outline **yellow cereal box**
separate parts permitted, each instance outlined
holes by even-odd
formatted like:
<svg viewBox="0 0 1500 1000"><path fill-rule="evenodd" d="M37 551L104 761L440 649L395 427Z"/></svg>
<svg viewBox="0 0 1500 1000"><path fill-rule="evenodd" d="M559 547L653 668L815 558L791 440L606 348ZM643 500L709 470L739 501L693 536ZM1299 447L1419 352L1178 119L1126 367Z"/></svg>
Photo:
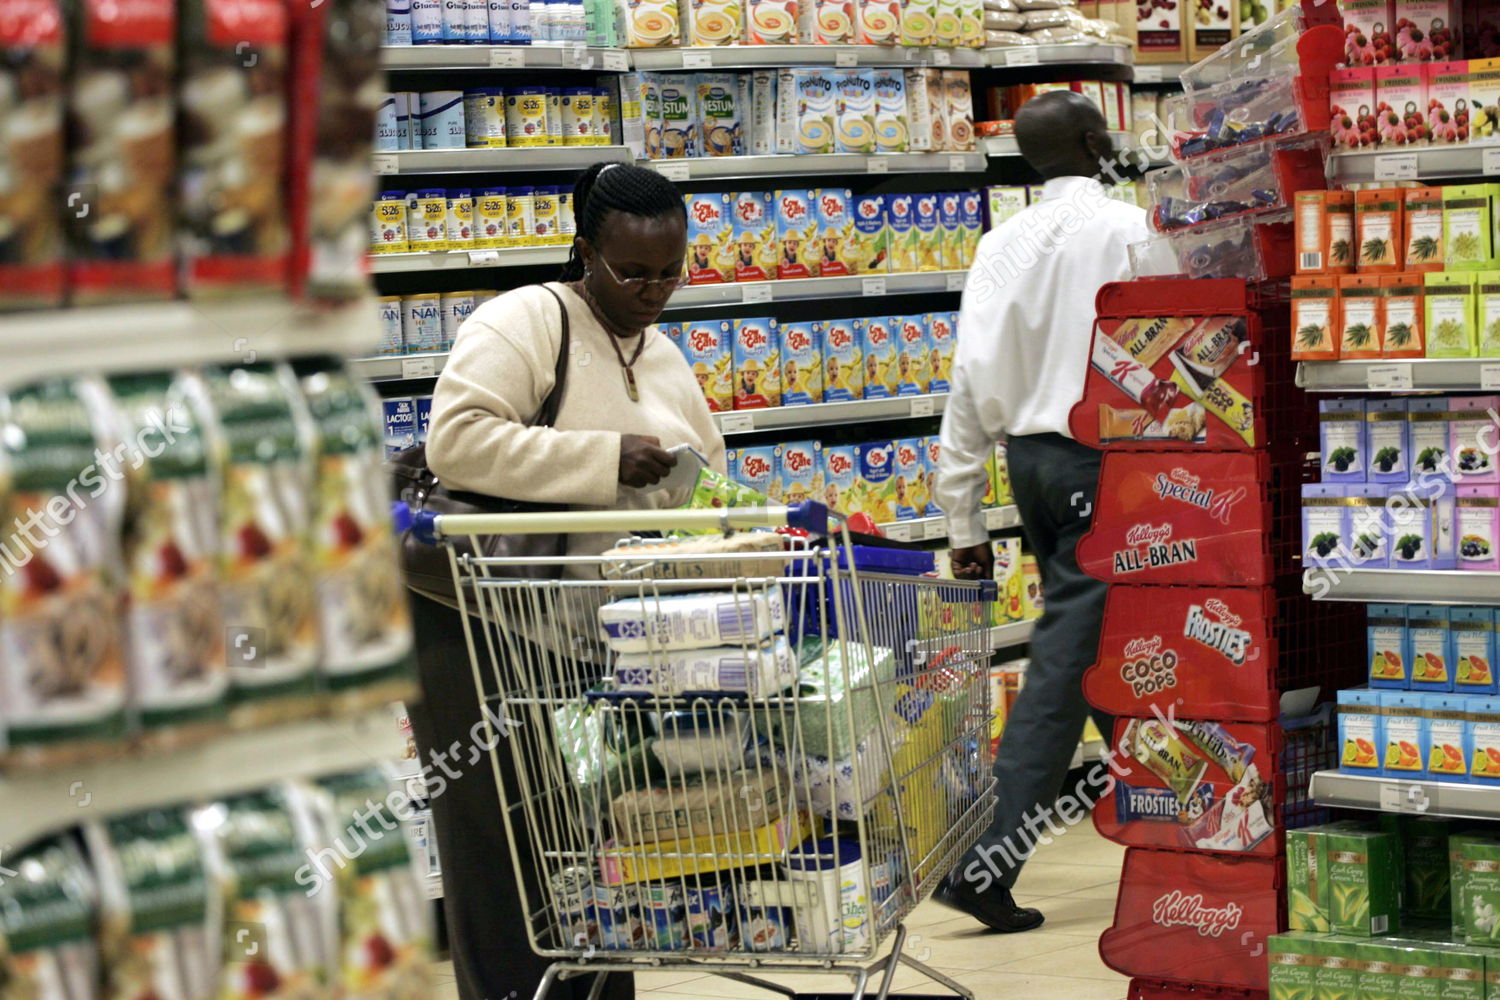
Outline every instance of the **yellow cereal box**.
<svg viewBox="0 0 1500 1000"><path fill-rule="evenodd" d="M682 323L681 342L682 350L697 380L711 411L722 412L732 410L734 392L732 374L733 320L700 320Z"/></svg>
<svg viewBox="0 0 1500 1000"><path fill-rule="evenodd" d="M1000 506L997 490L997 483L995 471L995 457L992 453L986 460L985 465L987 474L986 479L986 490L981 499L981 508L991 508Z"/></svg>
<svg viewBox="0 0 1500 1000"><path fill-rule="evenodd" d="M858 458L855 447L851 445L828 445L822 451L824 491L822 501L829 509L851 516L862 511L859 485Z"/></svg>
<svg viewBox="0 0 1500 1000"><path fill-rule="evenodd" d="M995 578L999 585L999 599L997 606L1001 613L1003 621L1018 621L1024 618L1024 585L1022 575L1022 564L1021 541L1016 537L995 540Z"/></svg>
<svg viewBox="0 0 1500 1000"><path fill-rule="evenodd" d="M727 193L684 195L688 219L688 243L687 276L691 284L733 282L736 276L735 256L730 197Z"/></svg>
<svg viewBox="0 0 1500 1000"><path fill-rule="evenodd" d="M865 323L863 319L834 319L823 322L823 348L825 360L824 400L828 402L845 402L864 398L863 340Z"/></svg>

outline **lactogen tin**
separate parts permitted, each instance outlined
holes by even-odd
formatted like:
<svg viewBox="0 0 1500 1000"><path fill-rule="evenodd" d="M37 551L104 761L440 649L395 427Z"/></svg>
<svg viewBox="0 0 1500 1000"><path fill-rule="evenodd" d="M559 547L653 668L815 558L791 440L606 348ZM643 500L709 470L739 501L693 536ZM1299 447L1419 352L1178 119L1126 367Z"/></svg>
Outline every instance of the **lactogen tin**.
<svg viewBox="0 0 1500 1000"><path fill-rule="evenodd" d="M401 296L384 296L379 298L379 311L381 338L376 353L380 355L398 355L403 353L403 312Z"/></svg>
<svg viewBox="0 0 1500 1000"><path fill-rule="evenodd" d="M442 335L441 349L451 349L461 325L472 313L476 305L474 292L443 293L440 298Z"/></svg>
<svg viewBox="0 0 1500 1000"><path fill-rule="evenodd" d="M472 249L475 245L474 218L474 199L470 189L447 189L446 236L448 250L461 250Z"/></svg>
<svg viewBox="0 0 1500 1000"><path fill-rule="evenodd" d="M415 446L415 416L414 401L410 396L382 399L384 445L386 457Z"/></svg>
<svg viewBox="0 0 1500 1000"><path fill-rule="evenodd" d="M512 89L505 94L505 129L508 145L526 147L543 146L547 144L546 87L522 87Z"/></svg>
<svg viewBox="0 0 1500 1000"><path fill-rule="evenodd" d="M433 91L421 93L419 101L419 118L422 149L465 149L465 129L463 91ZM450 3L458 0L444 0Z"/></svg>
<svg viewBox="0 0 1500 1000"><path fill-rule="evenodd" d="M505 245L507 218L507 189L503 187L483 189L476 198L474 218L475 248L479 249L498 248Z"/></svg>
<svg viewBox="0 0 1500 1000"><path fill-rule="evenodd" d="M442 332L441 299L438 292L408 295L403 300L403 337L405 353L416 353L441 350Z"/></svg>

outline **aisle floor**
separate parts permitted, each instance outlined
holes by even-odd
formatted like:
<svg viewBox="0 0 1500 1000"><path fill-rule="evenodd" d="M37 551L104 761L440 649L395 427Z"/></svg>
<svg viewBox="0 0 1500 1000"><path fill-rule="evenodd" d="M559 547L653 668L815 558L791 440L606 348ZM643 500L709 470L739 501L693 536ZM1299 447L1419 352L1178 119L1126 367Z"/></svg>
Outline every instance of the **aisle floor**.
<svg viewBox="0 0 1500 1000"><path fill-rule="evenodd" d="M979 1000L1029 1000L1040 996L1053 1000L1125 1000L1129 981L1102 964L1097 951L1098 937L1111 921L1124 849L1098 836L1087 820L1050 845L1041 847L1023 873L1017 895L1020 902L1040 908L1047 918L1042 928L1016 935L989 935L972 919L928 901L909 918L909 953L971 988ZM680 973L657 973L638 976L638 997L644 1000L681 1000L686 997L756 1000L776 1000L778 995L722 978ZM789 976L776 979L802 991L848 992L848 979L825 976ZM941 996L947 993L910 969L903 969L896 978L895 991ZM440 970L442 984L437 1000L456 1000L449 965Z"/></svg>

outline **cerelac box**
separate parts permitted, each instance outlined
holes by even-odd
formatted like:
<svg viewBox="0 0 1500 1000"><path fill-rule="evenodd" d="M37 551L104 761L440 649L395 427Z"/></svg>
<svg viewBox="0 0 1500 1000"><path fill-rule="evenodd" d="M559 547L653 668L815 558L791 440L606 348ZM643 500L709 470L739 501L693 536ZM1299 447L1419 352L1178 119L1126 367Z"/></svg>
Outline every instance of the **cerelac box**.
<svg viewBox="0 0 1500 1000"><path fill-rule="evenodd" d="M688 219L688 253L687 276L691 284L719 283L733 281L735 276L732 226L730 219L730 196L726 193L711 194L692 194L684 196Z"/></svg>
<svg viewBox="0 0 1500 1000"><path fill-rule="evenodd" d="M851 196L848 189L824 188L817 191L815 203L817 247L811 258L810 269L813 276L829 277L849 275L852 271L846 258L852 241L853 225L850 209Z"/></svg>
<svg viewBox="0 0 1500 1000"><path fill-rule="evenodd" d="M898 356L897 337L892 318L888 316L875 316L865 320L862 344L864 376L864 399L892 398L897 395Z"/></svg>
<svg viewBox="0 0 1500 1000"><path fill-rule="evenodd" d="M884 273L889 269L890 257L890 233L886 217L886 197L881 195L864 195L851 198L850 211L853 225L852 244L846 259L852 274Z"/></svg>
<svg viewBox="0 0 1500 1000"><path fill-rule="evenodd" d="M956 345L956 321L957 313L953 312L931 313L929 328L930 351L929 356L929 391L936 393L949 392L951 388L951 371Z"/></svg>
<svg viewBox="0 0 1500 1000"><path fill-rule="evenodd" d="M734 196L731 221L734 255L734 281L745 282L766 280L775 276L777 248L776 227L773 196L767 192L741 192Z"/></svg>
<svg viewBox="0 0 1500 1000"><path fill-rule="evenodd" d="M825 359L824 400L828 402L845 402L864 398L864 374L863 351L864 321L859 319L826 320L823 329L823 346Z"/></svg>
<svg viewBox="0 0 1500 1000"><path fill-rule="evenodd" d="M783 405L790 406L824 402L823 321L805 321L781 324L783 385Z"/></svg>
<svg viewBox="0 0 1500 1000"><path fill-rule="evenodd" d="M920 313L890 318L898 339L897 376L897 395L918 395L928 392L930 384L928 318Z"/></svg>
<svg viewBox="0 0 1500 1000"><path fill-rule="evenodd" d="M781 485L781 501L788 505L809 501L821 501L823 497L823 463L821 442L815 441L799 441L780 444L776 447L777 461L777 476Z"/></svg>
<svg viewBox="0 0 1500 1000"><path fill-rule="evenodd" d="M812 277L806 254L811 252L816 220L816 192L809 190L781 190L775 194L776 235L779 244L776 275L779 279Z"/></svg>
<svg viewBox="0 0 1500 1000"><path fill-rule="evenodd" d="M698 383L712 412L730 411L733 401L732 362L733 320L703 320L686 322L681 325L681 347Z"/></svg>
<svg viewBox="0 0 1500 1000"><path fill-rule="evenodd" d="M733 355L735 387L733 405L736 410L767 408L780 406L782 402L781 381L781 355L778 322L772 317L734 319Z"/></svg>

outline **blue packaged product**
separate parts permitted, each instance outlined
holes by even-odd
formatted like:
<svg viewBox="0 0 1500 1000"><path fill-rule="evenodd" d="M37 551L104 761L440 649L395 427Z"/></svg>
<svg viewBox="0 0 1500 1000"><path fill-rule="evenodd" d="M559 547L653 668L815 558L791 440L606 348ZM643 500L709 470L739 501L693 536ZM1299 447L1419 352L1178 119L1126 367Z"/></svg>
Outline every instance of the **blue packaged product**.
<svg viewBox="0 0 1500 1000"><path fill-rule="evenodd" d="M491 44L508 44L512 38L510 6L509 0L488 0L488 39Z"/></svg>
<svg viewBox="0 0 1500 1000"><path fill-rule="evenodd" d="M710 951L726 951L734 945L737 935L734 907L733 884L728 879L720 880L700 877L689 882L686 889L686 925L688 937L694 949Z"/></svg>
<svg viewBox="0 0 1500 1000"><path fill-rule="evenodd" d="M775 446L754 446L729 450L726 457L729 475L731 479L774 500L779 499L780 492L776 475L777 461Z"/></svg>
<svg viewBox="0 0 1500 1000"><path fill-rule="evenodd" d="M1349 515L1350 507L1345 503L1347 488L1340 484L1309 483L1302 486L1302 542L1304 564L1309 566L1348 565L1350 547Z"/></svg>
<svg viewBox="0 0 1500 1000"><path fill-rule="evenodd" d="M647 947L651 950L675 951L687 948L688 944L685 897L681 886L671 882L641 884L638 891L646 927Z"/></svg>
<svg viewBox="0 0 1500 1000"><path fill-rule="evenodd" d="M865 368L863 357L864 319L833 319L823 323L823 349L825 358L824 389L824 400L828 402L845 402L864 398Z"/></svg>
<svg viewBox="0 0 1500 1000"><path fill-rule="evenodd" d="M1454 690L1454 673L1453 636L1450 626L1450 610L1447 606L1429 605L1409 605L1407 611L1411 655L1410 688L1416 691L1439 691L1448 692Z"/></svg>
<svg viewBox="0 0 1500 1000"><path fill-rule="evenodd" d="M387 457L415 446L416 442L416 414L414 400L410 397L395 397L382 400L383 429L385 450Z"/></svg>
<svg viewBox="0 0 1500 1000"><path fill-rule="evenodd" d="M1449 463L1450 427L1450 400L1446 397L1421 397L1407 399L1408 445L1414 476L1417 480L1446 479L1452 477Z"/></svg>
<svg viewBox="0 0 1500 1000"><path fill-rule="evenodd" d="M489 9L488 0L465 0L464 41L469 44L487 44L489 40Z"/></svg>
<svg viewBox="0 0 1500 1000"><path fill-rule="evenodd" d="M1468 722L1467 697L1457 694L1430 693L1423 696L1423 706L1426 717L1427 740L1424 746L1426 753L1427 777L1447 782L1468 782L1468 762L1473 750L1472 734Z"/></svg>
<svg viewBox="0 0 1500 1000"><path fill-rule="evenodd" d="M1387 568L1390 562L1391 543L1385 513L1389 487L1376 483L1355 483L1344 487L1347 499L1349 555L1351 565L1364 569Z"/></svg>
<svg viewBox="0 0 1500 1000"><path fill-rule="evenodd" d="M1386 487L1388 497L1383 513L1389 524L1391 558L1390 569L1453 569L1457 561L1454 527L1456 499L1453 486L1443 480Z"/></svg>
<svg viewBox="0 0 1500 1000"><path fill-rule="evenodd" d="M929 317L920 313L890 318L898 339L897 378L897 395L902 396L926 394L929 390L931 378L929 352L931 343L929 333Z"/></svg>
<svg viewBox="0 0 1500 1000"><path fill-rule="evenodd" d="M925 438L908 438L894 440L892 458L894 481L891 494L892 511L896 520L907 520L926 516L928 494L925 455Z"/></svg>
<svg viewBox="0 0 1500 1000"><path fill-rule="evenodd" d="M612 885L595 882L593 886L595 916L599 924L600 947L606 950L634 951L642 949L646 942L646 927L639 900L638 885L631 883Z"/></svg>
<svg viewBox="0 0 1500 1000"><path fill-rule="evenodd" d="M1114 789L1117 821L1123 823L1139 821L1171 822L1185 825L1194 821L1210 810L1214 802L1213 785L1201 783L1191 790L1185 802L1170 788L1134 786L1119 780Z"/></svg>
<svg viewBox="0 0 1500 1000"><path fill-rule="evenodd" d="M1429 746L1425 714L1426 695L1418 692L1385 691L1379 694L1379 702L1384 721L1385 743L1382 773L1389 776L1420 777L1426 769L1426 752Z"/></svg>
<svg viewBox="0 0 1500 1000"><path fill-rule="evenodd" d="M427 440L433 396L428 395L415 397L415 438L417 444L425 444Z"/></svg>
<svg viewBox="0 0 1500 1000"><path fill-rule="evenodd" d="M1500 697L1466 697L1464 703L1469 717L1467 723L1470 742L1470 755L1469 780L1474 783L1487 784L1500 783Z"/></svg>
<svg viewBox="0 0 1500 1000"><path fill-rule="evenodd" d="M1319 421L1321 468L1321 477L1324 482L1365 482L1367 477L1367 422L1365 418L1365 401L1360 399L1334 399L1319 401Z"/></svg>
<svg viewBox="0 0 1500 1000"><path fill-rule="evenodd" d="M824 398L823 328L822 321L781 323L782 357L782 405L787 406L821 403Z"/></svg>
<svg viewBox="0 0 1500 1000"><path fill-rule="evenodd" d="M1337 697L1340 771L1380 775L1384 741L1383 715L1379 712L1381 692L1367 689L1348 689L1339 691Z"/></svg>
<svg viewBox="0 0 1500 1000"><path fill-rule="evenodd" d="M531 44L534 34L532 27L532 12L530 8L530 0L510 0L510 44Z"/></svg>
<svg viewBox="0 0 1500 1000"><path fill-rule="evenodd" d="M899 317L873 316L865 319L860 349L863 357L864 373L864 399L894 398L897 394L899 370L899 350L896 330Z"/></svg>
<svg viewBox="0 0 1500 1000"><path fill-rule="evenodd" d="M878 523L883 524L895 521L893 441L886 440L861 444L855 447L856 462L860 479L861 511Z"/></svg>
<svg viewBox="0 0 1500 1000"><path fill-rule="evenodd" d="M398 98L400 106L404 108L405 100L404 94L386 94L378 105L376 115L374 148L378 151L391 151L401 149L402 129L398 114Z"/></svg>
<svg viewBox="0 0 1500 1000"><path fill-rule="evenodd" d="M467 41L467 0L441 0L442 39L445 44L461 44Z"/></svg>
<svg viewBox="0 0 1500 1000"><path fill-rule="evenodd" d="M1366 638L1369 685L1374 688L1407 689L1410 685L1411 645L1407 629L1407 609L1405 604L1372 604L1367 606Z"/></svg>
<svg viewBox="0 0 1500 1000"><path fill-rule="evenodd" d="M929 390L934 393L945 393L951 391L951 375L957 337L957 312L940 312L929 315Z"/></svg>
<svg viewBox="0 0 1500 1000"><path fill-rule="evenodd" d="M418 45L443 43L443 21L441 0L409 0L412 43Z"/></svg>
<svg viewBox="0 0 1500 1000"><path fill-rule="evenodd" d="M1465 694L1493 695L1500 691L1496 684L1494 668L1497 650L1496 609L1491 607L1455 607L1450 610L1450 627L1453 634L1454 678L1454 692Z"/></svg>
<svg viewBox="0 0 1500 1000"><path fill-rule="evenodd" d="M927 482L928 499L925 516L930 517L943 516L943 512L937 502L937 489L941 446L939 437L935 435L924 439L924 460Z"/></svg>
<svg viewBox="0 0 1500 1000"><path fill-rule="evenodd" d="M1405 483L1413 477L1408 426L1407 399L1397 398L1366 400L1366 435L1369 458L1368 481L1378 483Z"/></svg>
<svg viewBox="0 0 1500 1000"><path fill-rule="evenodd" d="M831 510L848 515L858 512L859 492L858 459L853 445L829 445L823 448L824 478L824 490L823 503Z"/></svg>
<svg viewBox="0 0 1500 1000"><path fill-rule="evenodd" d="M823 460L821 443L814 440L782 443L776 447L776 476L781 488L780 502L791 505L807 501L821 501L823 494Z"/></svg>
<svg viewBox="0 0 1500 1000"><path fill-rule="evenodd" d="M411 0L386 0L386 26L384 44L390 46L408 46L412 44Z"/></svg>

